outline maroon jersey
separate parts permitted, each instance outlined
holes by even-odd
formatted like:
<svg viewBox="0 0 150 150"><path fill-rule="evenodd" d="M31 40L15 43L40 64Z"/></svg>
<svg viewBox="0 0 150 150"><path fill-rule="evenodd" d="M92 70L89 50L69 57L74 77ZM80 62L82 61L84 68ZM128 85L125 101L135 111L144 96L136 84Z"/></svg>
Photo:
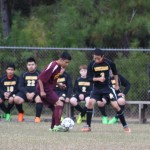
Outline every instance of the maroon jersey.
<svg viewBox="0 0 150 150"><path fill-rule="evenodd" d="M38 77L38 79L40 79L43 83L45 93L46 92L48 92L52 90L56 86L57 80L60 74L61 66L57 64L57 63L56 61L52 61L51 63L46 66L46 67L41 73ZM37 88L39 91L40 87L39 89L39 84L37 84Z"/></svg>

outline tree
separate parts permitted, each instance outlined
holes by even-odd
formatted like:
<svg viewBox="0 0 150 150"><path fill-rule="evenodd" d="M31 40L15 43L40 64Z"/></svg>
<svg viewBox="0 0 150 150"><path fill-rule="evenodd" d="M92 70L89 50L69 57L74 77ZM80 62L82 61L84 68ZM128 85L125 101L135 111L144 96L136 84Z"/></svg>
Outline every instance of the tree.
<svg viewBox="0 0 150 150"><path fill-rule="evenodd" d="M11 21L11 16L10 15L11 13L9 5L9 1L7 0L0 0L0 7L1 11L2 25L3 37L6 38L8 37L10 31Z"/></svg>

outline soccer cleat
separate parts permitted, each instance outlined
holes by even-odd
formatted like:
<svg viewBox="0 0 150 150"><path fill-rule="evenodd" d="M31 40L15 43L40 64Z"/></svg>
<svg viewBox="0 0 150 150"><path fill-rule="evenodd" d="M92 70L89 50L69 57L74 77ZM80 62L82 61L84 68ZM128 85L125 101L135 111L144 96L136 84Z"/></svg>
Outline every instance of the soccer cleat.
<svg viewBox="0 0 150 150"><path fill-rule="evenodd" d="M82 120L85 121L87 120L87 115L85 114L83 118L82 116Z"/></svg>
<svg viewBox="0 0 150 150"><path fill-rule="evenodd" d="M3 113L2 116L2 118L6 118L6 113Z"/></svg>
<svg viewBox="0 0 150 150"><path fill-rule="evenodd" d="M60 121L62 122L64 119L62 116Z"/></svg>
<svg viewBox="0 0 150 150"><path fill-rule="evenodd" d="M118 122L118 118L114 117L110 120L109 120L108 124L116 124Z"/></svg>
<svg viewBox="0 0 150 150"><path fill-rule="evenodd" d="M6 114L6 121L9 122L11 121L11 114Z"/></svg>
<svg viewBox="0 0 150 150"><path fill-rule="evenodd" d="M124 132L127 133L131 133L131 129L128 127L124 127Z"/></svg>
<svg viewBox="0 0 150 150"><path fill-rule="evenodd" d="M91 130L91 128L87 125L85 126L80 130L83 132L90 132Z"/></svg>
<svg viewBox="0 0 150 150"><path fill-rule="evenodd" d="M51 131L58 132L66 132L69 131L65 129L60 125L56 126L56 124L52 130L51 128Z"/></svg>
<svg viewBox="0 0 150 150"><path fill-rule="evenodd" d="M107 116L102 116L102 124L108 124L108 120L109 121Z"/></svg>
<svg viewBox="0 0 150 150"><path fill-rule="evenodd" d="M35 119L35 123L40 123L41 122L40 117L36 117Z"/></svg>
<svg viewBox="0 0 150 150"><path fill-rule="evenodd" d="M24 113L19 113L18 116L18 122L23 122L24 118L22 117L24 117Z"/></svg>
<svg viewBox="0 0 150 150"><path fill-rule="evenodd" d="M78 115L77 124L81 124L82 123L82 119L81 114Z"/></svg>

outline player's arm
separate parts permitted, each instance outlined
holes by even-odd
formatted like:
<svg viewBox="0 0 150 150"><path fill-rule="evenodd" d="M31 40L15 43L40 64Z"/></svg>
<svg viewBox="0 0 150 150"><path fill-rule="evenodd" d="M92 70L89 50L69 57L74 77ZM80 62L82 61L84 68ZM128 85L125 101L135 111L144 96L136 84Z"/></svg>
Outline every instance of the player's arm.
<svg viewBox="0 0 150 150"><path fill-rule="evenodd" d="M66 97L69 98L71 97L72 93L72 88L73 88L72 84L72 80L69 74L68 73L67 80L67 92Z"/></svg>
<svg viewBox="0 0 150 150"><path fill-rule="evenodd" d="M89 96L91 92L93 87L93 83L90 83L90 86L89 86L87 91L85 95L85 97Z"/></svg>
<svg viewBox="0 0 150 150"><path fill-rule="evenodd" d="M9 97L13 96L14 95L18 92L19 79L18 75L17 77L16 75L16 85L14 87L13 93L12 91Z"/></svg>
<svg viewBox="0 0 150 150"><path fill-rule="evenodd" d="M121 82L121 86L125 87L124 88L123 94L125 94L126 95L129 91L131 87L131 85L128 80L121 75L119 75L119 78Z"/></svg>
<svg viewBox="0 0 150 150"><path fill-rule="evenodd" d="M78 80L76 78L73 89L73 93L78 95L79 93Z"/></svg>
<svg viewBox="0 0 150 150"><path fill-rule="evenodd" d="M27 85L26 87L25 82L24 75L22 74L19 79L19 82L18 86L19 90L25 94L27 93Z"/></svg>
<svg viewBox="0 0 150 150"><path fill-rule="evenodd" d="M0 93L4 95L4 94L6 91L5 92L4 82L2 82L2 78L0 78Z"/></svg>
<svg viewBox="0 0 150 150"><path fill-rule="evenodd" d="M90 82L101 81L99 82L104 82L105 80L105 78L103 77L95 77L93 76L93 72L92 65L93 67L93 62L90 62L87 69L87 77Z"/></svg>
<svg viewBox="0 0 150 150"><path fill-rule="evenodd" d="M118 74L115 63L111 62L110 63L111 69L114 76L115 82L115 90L119 90L118 76Z"/></svg>
<svg viewBox="0 0 150 150"><path fill-rule="evenodd" d="M41 98L42 97L46 97L46 94L44 90L43 82L39 79L38 80L40 91Z"/></svg>

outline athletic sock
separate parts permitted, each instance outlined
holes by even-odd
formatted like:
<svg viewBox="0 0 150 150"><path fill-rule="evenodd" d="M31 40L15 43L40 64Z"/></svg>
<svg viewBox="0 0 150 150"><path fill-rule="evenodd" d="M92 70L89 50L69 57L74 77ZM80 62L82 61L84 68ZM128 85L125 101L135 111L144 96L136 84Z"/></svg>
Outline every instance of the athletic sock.
<svg viewBox="0 0 150 150"><path fill-rule="evenodd" d="M10 111L14 105L14 103L12 104L8 103L7 109L7 113L11 114L10 113Z"/></svg>
<svg viewBox="0 0 150 150"><path fill-rule="evenodd" d="M86 113L87 111L87 124L90 128L91 127L91 123L93 111L93 109L87 109Z"/></svg>
<svg viewBox="0 0 150 150"><path fill-rule="evenodd" d="M81 113L81 117L84 117L86 113L87 109L86 105L83 109L83 111Z"/></svg>
<svg viewBox="0 0 150 150"><path fill-rule="evenodd" d="M54 113L55 125L60 125L60 122L63 109L63 106L55 106L54 112L52 113Z"/></svg>
<svg viewBox="0 0 150 150"><path fill-rule="evenodd" d="M103 107L98 107L102 115L103 116L107 117L106 111L105 110L105 106Z"/></svg>
<svg viewBox="0 0 150 150"><path fill-rule="evenodd" d="M4 113L7 113L7 109L3 101L0 105L0 107Z"/></svg>
<svg viewBox="0 0 150 150"><path fill-rule="evenodd" d="M84 111L83 110L83 108L78 104L75 106L74 106L76 110L78 110L80 112Z"/></svg>
<svg viewBox="0 0 150 150"><path fill-rule="evenodd" d="M43 104L44 103L36 103L36 117L40 117L42 112Z"/></svg>
<svg viewBox="0 0 150 150"><path fill-rule="evenodd" d="M16 107L19 113L24 113L22 106L22 104L16 104Z"/></svg>
<svg viewBox="0 0 150 150"><path fill-rule="evenodd" d="M125 126L126 128L127 124L125 120L125 118L122 111L121 110L117 112L117 115L120 120L121 123L124 128Z"/></svg>
<svg viewBox="0 0 150 150"><path fill-rule="evenodd" d="M121 109L122 113L124 111L125 107L125 105L119 105ZM118 119L118 115L114 116Z"/></svg>

